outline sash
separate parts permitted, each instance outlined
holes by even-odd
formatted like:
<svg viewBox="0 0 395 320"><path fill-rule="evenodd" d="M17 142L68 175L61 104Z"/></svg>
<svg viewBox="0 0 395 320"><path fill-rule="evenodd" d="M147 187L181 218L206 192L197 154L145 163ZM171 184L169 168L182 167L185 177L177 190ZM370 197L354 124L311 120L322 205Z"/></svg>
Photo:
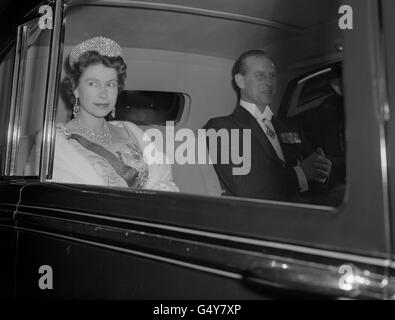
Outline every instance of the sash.
<svg viewBox="0 0 395 320"><path fill-rule="evenodd" d="M69 138L77 141L85 148L97 154L103 158L108 161L108 162L115 170L120 177L127 183L128 187L137 187L138 170L134 168L124 164L122 160L121 160L111 152L102 146L92 142L81 136L76 134L71 134Z"/></svg>

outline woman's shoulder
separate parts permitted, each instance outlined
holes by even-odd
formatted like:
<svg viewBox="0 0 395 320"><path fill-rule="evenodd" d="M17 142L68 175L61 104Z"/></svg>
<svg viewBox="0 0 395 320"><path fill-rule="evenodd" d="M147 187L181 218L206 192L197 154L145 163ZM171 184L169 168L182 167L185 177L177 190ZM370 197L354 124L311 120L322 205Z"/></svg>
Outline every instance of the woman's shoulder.
<svg viewBox="0 0 395 320"><path fill-rule="evenodd" d="M108 122L109 124L114 126L118 128L124 128L133 130L142 131L142 129L140 128L135 124L129 121L125 121L113 120Z"/></svg>
<svg viewBox="0 0 395 320"><path fill-rule="evenodd" d="M67 123L57 123L56 126L56 133L64 136L67 137L71 134L69 122Z"/></svg>
<svg viewBox="0 0 395 320"><path fill-rule="evenodd" d="M113 125L113 129L121 131L126 132L127 136L127 138L135 138L139 140L142 139L144 132L142 129L135 124L131 122L127 121L109 121L111 122L108 122L112 127Z"/></svg>

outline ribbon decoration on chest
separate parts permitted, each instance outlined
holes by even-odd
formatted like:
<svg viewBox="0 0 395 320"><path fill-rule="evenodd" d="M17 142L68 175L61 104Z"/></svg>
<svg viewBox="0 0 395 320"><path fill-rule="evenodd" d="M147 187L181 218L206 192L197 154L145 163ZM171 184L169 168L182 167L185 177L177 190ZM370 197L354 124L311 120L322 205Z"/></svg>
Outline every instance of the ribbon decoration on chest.
<svg viewBox="0 0 395 320"><path fill-rule="evenodd" d="M101 157L105 159L115 170L120 177L127 183L128 187L136 187L137 184L138 170L123 163L118 157L108 150L100 145L94 143L79 135L75 134L71 134L68 139L73 139L80 143L84 147L89 150L97 154Z"/></svg>

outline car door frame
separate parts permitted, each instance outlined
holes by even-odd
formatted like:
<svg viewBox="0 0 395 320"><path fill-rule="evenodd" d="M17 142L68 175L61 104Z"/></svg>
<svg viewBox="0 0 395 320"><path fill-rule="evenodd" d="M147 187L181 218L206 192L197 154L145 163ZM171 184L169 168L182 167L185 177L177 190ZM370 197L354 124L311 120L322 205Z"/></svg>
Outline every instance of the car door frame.
<svg viewBox="0 0 395 320"><path fill-rule="evenodd" d="M389 194L391 210L391 215L389 224L392 234L391 242L392 260L390 268L390 282L392 285L389 294L392 299L395 299L395 240L394 236L395 228L395 220L393 208L393 204L395 201L395 191L393 187L395 184L395 170L392 169L394 163L395 153L395 148L393 147L395 140L395 117L393 117L395 96L395 92L394 88L395 82L395 61L394 57L395 51L395 46L391 38L395 35L395 25L390 13L395 14L395 7L393 2L386 0L381 1L383 19L382 23L383 33L383 50L385 50L385 68L387 75L386 82L382 84L382 90L386 93L388 97L384 104L385 108L383 110L382 116L385 123L385 133L387 140L385 147L388 153L388 167L387 165L388 174Z"/></svg>
<svg viewBox="0 0 395 320"><path fill-rule="evenodd" d="M7 135L6 142L2 147L0 186L0 226L1 246L3 257L3 261L0 269L1 273L4 277L0 292L0 297L10 299L17 297L16 287L17 267L18 256L17 254L18 246L18 228L16 216L22 189L32 181L39 181L39 176L33 177L18 176L11 174L13 166L15 163L15 152L19 135L17 123L19 122L20 110L20 102L24 76L24 66L26 58L23 53L27 51L26 43L27 35L26 36L27 29L34 23L38 23L39 19L39 5L22 17L15 17L21 24L17 27L17 31L15 35L10 35L10 37L1 49L1 55L12 46L15 46L14 64L12 73L11 98L6 127L2 128L2 134ZM52 45L51 51L54 56L58 50L52 50L52 48L58 49L58 45L59 39L52 39L56 46ZM49 87L46 91L53 95L57 92ZM41 1L42 6L50 3L49 2ZM34 4L38 4L37 0Z"/></svg>

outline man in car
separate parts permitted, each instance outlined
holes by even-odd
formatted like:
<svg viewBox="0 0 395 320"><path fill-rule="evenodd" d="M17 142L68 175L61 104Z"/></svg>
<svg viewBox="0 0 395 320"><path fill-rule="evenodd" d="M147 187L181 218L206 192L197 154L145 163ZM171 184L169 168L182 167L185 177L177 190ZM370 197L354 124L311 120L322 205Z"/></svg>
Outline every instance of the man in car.
<svg viewBox="0 0 395 320"><path fill-rule="evenodd" d="M226 163L221 160L221 141L217 141L217 160L214 166L219 177L225 195L297 202L310 202L309 197L312 191L321 189L326 183L331 171L331 162L326 158L322 149L312 150L295 125L289 120L275 117L279 107L273 104L273 98L276 91L276 68L272 60L263 50L251 50L242 54L236 61L232 71L233 79L239 94L239 104L231 115L216 118L209 120L206 126L206 130L213 129L217 131L224 128L229 131L233 129L239 129L239 143L243 142L242 135L243 129L251 129L251 165L249 173L242 175L234 175L233 168L238 167L234 162ZM231 141L230 146L234 145L235 141ZM239 150L244 150L239 145Z"/></svg>

